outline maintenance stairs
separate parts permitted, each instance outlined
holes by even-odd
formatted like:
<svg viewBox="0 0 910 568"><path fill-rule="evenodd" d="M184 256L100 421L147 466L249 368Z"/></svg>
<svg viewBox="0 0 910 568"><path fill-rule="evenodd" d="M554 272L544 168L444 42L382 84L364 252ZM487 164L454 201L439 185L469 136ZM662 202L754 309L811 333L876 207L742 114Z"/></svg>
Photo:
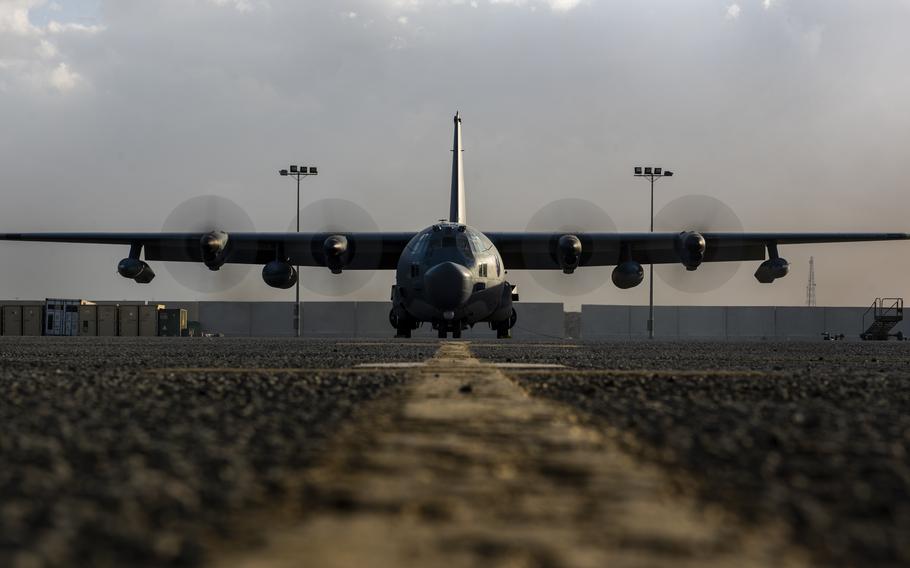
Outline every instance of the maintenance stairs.
<svg viewBox="0 0 910 568"><path fill-rule="evenodd" d="M903 341L903 332L898 332L892 335L891 330L903 320L903 298L877 298L863 315L863 327L865 331L859 336L864 340L887 341L891 336Z"/></svg>

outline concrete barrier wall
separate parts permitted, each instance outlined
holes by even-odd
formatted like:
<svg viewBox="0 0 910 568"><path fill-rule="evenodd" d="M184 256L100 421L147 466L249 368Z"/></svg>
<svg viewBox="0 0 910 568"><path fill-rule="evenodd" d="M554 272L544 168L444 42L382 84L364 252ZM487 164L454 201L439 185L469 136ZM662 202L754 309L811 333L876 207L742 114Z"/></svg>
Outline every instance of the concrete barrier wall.
<svg viewBox="0 0 910 568"><path fill-rule="evenodd" d="M775 328L777 337L815 339L820 337L825 330L825 310L800 307L780 307L775 309Z"/></svg>
<svg viewBox="0 0 910 568"><path fill-rule="evenodd" d="M357 302L355 312L355 336L360 337L381 338L394 336L395 331L389 322L389 314L392 307L392 302Z"/></svg>
<svg viewBox="0 0 910 568"><path fill-rule="evenodd" d="M849 340L858 340L863 328L863 315L867 308L840 307L734 307L654 306L655 337L667 339L775 339L812 340L821 339L823 333L842 334ZM593 340L637 339L647 337L648 308L644 306L622 306L582 305L582 339ZM893 330L909 334L910 322L904 321Z"/></svg>
<svg viewBox="0 0 910 568"><path fill-rule="evenodd" d="M682 338L707 339L726 338L726 307L709 307L679 306L677 310L677 336Z"/></svg>
<svg viewBox="0 0 910 568"><path fill-rule="evenodd" d="M712 339L755 340L770 339L819 340L823 332L842 334L849 340L858 340L863 328L864 307L725 307L655 306L655 337L663 339ZM188 310L189 319L201 322L203 332L218 332L230 336L291 337L295 335L293 327L293 302L162 302L150 302ZM353 337L376 338L390 337L395 333L388 322L390 302L306 302L301 304L303 337ZM622 340L647 338L648 306L598 305L583 305L581 313L581 338L587 340ZM566 317L562 303L520 303L515 304L519 319L512 336L521 339L555 339L564 337ZM465 339L495 338L495 333L484 322L464 332ZM413 337L435 338L436 334L428 323L424 325ZM910 337L910 321L904 321L893 330ZM131 319L132 332L121 330L122 335L138 334L137 313ZM120 316L138 307L121 304ZM28 302L9 302L11 306Z"/></svg>
<svg viewBox="0 0 910 568"><path fill-rule="evenodd" d="M513 338L542 339L561 339L565 337L565 318L564 303L542 303L518 302L514 304L517 317L516 325L512 330ZM488 331L491 337L495 337L495 332L490 329L486 323L477 324L476 329L483 327Z"/></svg>
<svg viewBox="0 0 910 568"><path fill-rule="evenodd" d="M581 312L581 338L585 338L604 340L629 339L631 326L631 306L584 305Z"/></svg>
<svg viewBox="0 0 910 568"><path fill-rule="evenodd" d="M776 336L774 307L728 307L724 308L726 315L726 336L730 339L767 339Z"/></svg>
<svg viewBox="0 0 910 568"><path fill-rule="evenodd" d="M356 302L303 302L302 307L302 335L309 337L356 337Z"/></svg>
<svg viewBox="0 0 910 568"><path fill-rule="evenodd" d="M204 333L221 333L227 336L250 336L252 321L252 303L248 302L199 302L199 320Z"/></svg>
<svg viewBox="0 0 910 568"><path fill-rule="evenodd" d="M257 337L293 337L297 335L294 326L294 302L256 302L251 304L250 319L250 335Z"/></svg>

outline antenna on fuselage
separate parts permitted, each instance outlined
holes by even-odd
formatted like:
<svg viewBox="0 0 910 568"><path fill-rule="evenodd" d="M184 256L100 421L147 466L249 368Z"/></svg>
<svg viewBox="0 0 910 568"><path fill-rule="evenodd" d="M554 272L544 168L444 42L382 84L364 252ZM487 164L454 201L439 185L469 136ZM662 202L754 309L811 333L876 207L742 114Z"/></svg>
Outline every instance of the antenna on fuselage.
<svg viewBox="0 0 910 568"><path fill-rule="evenodd" d="M465 195L463 165L463 156L460 113L456 112L454 119L454 134L453 149L452 178L449 221L455 223L463 224L466 223L465 205Z"/></svg>

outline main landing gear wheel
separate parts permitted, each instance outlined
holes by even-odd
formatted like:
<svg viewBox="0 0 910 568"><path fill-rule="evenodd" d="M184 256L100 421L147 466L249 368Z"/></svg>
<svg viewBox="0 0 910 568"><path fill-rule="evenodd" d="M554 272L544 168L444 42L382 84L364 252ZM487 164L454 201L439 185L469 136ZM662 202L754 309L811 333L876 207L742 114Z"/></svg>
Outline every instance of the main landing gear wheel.
<svg viewBox="0 0 910 568"><path fill-rule="evenodd" d="M399 317L394 308L389 312L389 321L391 326L396 329L396 333L395 338L412 338L412 330L416 329L417 326L414 321L408 318Z"/></svg>
<svg viewBox="0 0 910 568"><path fill-rule="evenodd" d="M496 323L495 327L494 327L497 333L497 339L511 339L511 330L517 322L517 312L513 309L509 318L509 319L501 321Z"/></svg>

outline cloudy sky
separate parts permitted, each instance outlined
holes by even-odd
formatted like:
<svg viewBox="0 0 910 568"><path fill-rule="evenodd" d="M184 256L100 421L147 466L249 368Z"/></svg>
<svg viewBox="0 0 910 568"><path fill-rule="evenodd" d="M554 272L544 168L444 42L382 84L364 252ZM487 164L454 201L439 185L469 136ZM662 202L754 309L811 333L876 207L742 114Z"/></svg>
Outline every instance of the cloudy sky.
<svg viewBox="0 0 910 568"><path fill-rule="evenodd" d="M469 223L487 231L525 229L535 212L557 198L584 198L605 210L620 230L645 230L648 222L648 184L631 176L634 164L659 164L677 173L657 184L656 209L683 195L709 195L733 208L746 230L910 230L910 194L906 174L910 139L909 4L907 0L441 0L164 0L0 1L0 231L61 230L159 230L177 205L197 195L219 195L237 202L259 230L285 230L294 218L294 186L276 171L290 163L316 163L321 175L303 181L303 206L330 197L360 204L383 230L416 230L447 214L452 113L463 112ZM802 305L810 255L814 255L820 305L862 305L881 295L910 295L910 243L785 247L793 272L771 287L753 282L754 263L743 264L728 283L708 293L677 292L657 279L658 302L685 304ZM127 252L113 247L0 243L0 298L86 297L94 299L293 298L263 285L254 266L240 285L225 294L202 294L181 285L160 265L154 283L143 287L115 276L115 265ZM568 302L647 303L647 286L621 292L608 284ZM385 300L393 275L381 272L348 298ZM524 300L556 301L561 297L516 270ZM303 299L328 299L306 290Z"/></svg>

